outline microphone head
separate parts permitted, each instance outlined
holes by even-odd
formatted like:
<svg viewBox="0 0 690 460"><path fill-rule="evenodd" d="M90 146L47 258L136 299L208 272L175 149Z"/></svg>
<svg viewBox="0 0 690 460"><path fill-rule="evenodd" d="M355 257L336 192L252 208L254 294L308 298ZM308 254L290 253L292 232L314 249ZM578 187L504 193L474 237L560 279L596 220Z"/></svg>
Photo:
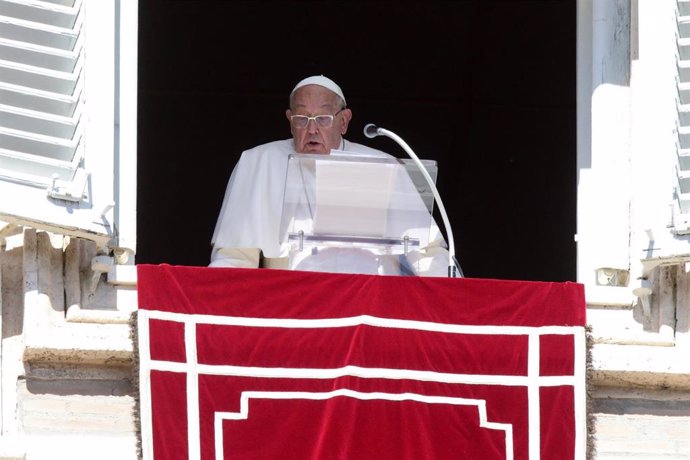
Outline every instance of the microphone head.
<svg viewBox="0 0 690 460"><path fill-rule="evenodd" d="M379 134L378 130L379 128L375 125L371 123L368 124L364 126L364 135L368 138L373 138L378 136Z"/></svg>

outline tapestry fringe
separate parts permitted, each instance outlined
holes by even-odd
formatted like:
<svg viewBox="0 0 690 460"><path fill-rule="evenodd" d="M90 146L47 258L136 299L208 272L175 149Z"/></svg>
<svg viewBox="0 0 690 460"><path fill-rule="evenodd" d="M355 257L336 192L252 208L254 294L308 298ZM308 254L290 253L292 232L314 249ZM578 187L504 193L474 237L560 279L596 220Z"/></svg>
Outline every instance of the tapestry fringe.
<svg viewBox="0 0 690 460"><path fill-rule="evenodd" d="M587 325L585 328L586 346L586 426L587 424L586 456L587 460L593 460L596 456L596 439L595 418L593 414L593 398L592 394L593 390L593 367L592 350L594 342L591 326Z"/></svg>
<svg viewBox="0 0 690 460"><path fill-rule="evenodd" d="M130 336L133 346L133 355L132 378L131 385L134 397L134 403L132 416L134 423L136 435L136 443L137 459L142 460L143 456L142 449L142 437L140 413L140 398L139 375L139 357L138 334L138 311L135 310L129 317Z"/></svg>

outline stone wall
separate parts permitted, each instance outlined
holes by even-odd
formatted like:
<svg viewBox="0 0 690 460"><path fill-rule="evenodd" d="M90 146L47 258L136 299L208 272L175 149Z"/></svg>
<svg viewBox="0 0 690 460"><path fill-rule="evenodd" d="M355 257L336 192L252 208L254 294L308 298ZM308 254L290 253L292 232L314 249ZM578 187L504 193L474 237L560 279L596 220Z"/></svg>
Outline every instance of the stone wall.
<svg viewBox="0 0 690 460"><path fill-rule="evenodd" d="M588 304L588 322L592 329L594 344L592 352L593 368L591 376L592 394L591 410L594 417L596 459L638 458L653 459L690 459L690 276L682 263L656 267L650 277L654 289L646 307L641 300L632 296L629 290L621 289L619 295Z"/></svg>
<svg viewBox="0 0 690 460"><path fill-rule="evenodd" d="M136 308L136 290L132 280L118 281L116 268L102 273L92 271L92 262L105 263L91 242L29 229L6 230L0 252L0 270L2 322L1 387L1 416L0 459L56 460L63 459L136 459L138 438L135 413L136 388L132 341L130 337L129 316Z"/></svg>

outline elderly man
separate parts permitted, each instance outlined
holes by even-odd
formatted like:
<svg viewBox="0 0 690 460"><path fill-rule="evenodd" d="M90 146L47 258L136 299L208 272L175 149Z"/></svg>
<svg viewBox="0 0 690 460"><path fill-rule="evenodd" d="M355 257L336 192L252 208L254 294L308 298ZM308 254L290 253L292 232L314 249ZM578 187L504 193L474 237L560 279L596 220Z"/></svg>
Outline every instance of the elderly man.
<svg viewBox="0 0 690 460"><path fill-rule="evenodd" d="M285 266L285 254L278 239L286 175L289 155L294 153L329 154L333 149L381 157L391 157L385 153L344 139L352 115L341 89L335 82L323 76L313 76L300 81L291 92L286 117L290 124L292 138L264 144L243 152L230 178L212 240L211 267L238 267L253 268L261 266L281 268ZM415 254L417 258L427 258L425 274L438 274L442 277L447 268L443 261L445 243L439 234L432 247L426 251L434 254Z"/></svg>

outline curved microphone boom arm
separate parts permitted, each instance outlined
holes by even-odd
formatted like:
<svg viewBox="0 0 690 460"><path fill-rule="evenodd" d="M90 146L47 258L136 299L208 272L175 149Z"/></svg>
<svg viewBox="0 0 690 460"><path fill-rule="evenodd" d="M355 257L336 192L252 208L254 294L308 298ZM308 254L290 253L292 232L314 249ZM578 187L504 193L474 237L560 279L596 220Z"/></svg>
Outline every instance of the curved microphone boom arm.
<svg viewBox="0 0 690 460"><path fill-rule="evenodd" d="M464 276L455 256L455 247L453 235L449 220L444 206L434 182L427 170L417 156L405 141L397 135L390 131L370 123L364 127L364 135L369 138L373 138L382 135L391 138L400 145L415 163L424 177L431 189L437 203L444 225L447 234L449 250L448 273L448 277L457 277L459 272L460 276Z"/></svg>

